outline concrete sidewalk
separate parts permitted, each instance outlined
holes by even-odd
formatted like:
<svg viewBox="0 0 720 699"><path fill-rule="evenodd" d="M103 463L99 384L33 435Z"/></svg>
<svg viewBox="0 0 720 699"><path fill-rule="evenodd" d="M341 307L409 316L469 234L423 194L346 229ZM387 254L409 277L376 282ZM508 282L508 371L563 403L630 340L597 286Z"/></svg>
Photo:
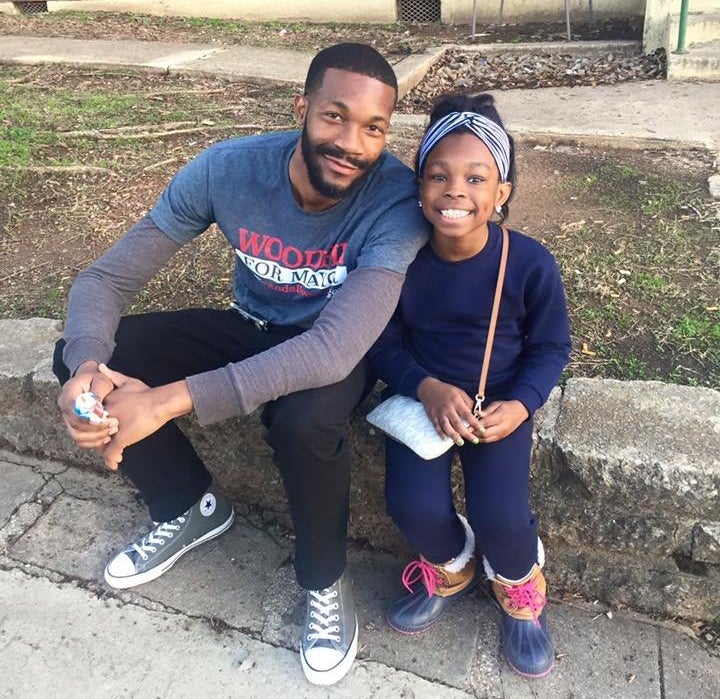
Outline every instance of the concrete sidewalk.
<svg viewBox="0 0 720 699"><path fill-rule="evenodd" d="M625 144L638 145L653 142L670 145L700 146L720 153L720 84L648 81L593 87L525 89L495 91L499 107L510 130L518 134L548 134L582 141L623 139ZM173 44L158 42L87 40L14 36L2 36L0 43L0 61L28 64L58 63L104 67L128 67L172 73L209 74L231 78L281 81L301 85L313 53L240 46L223 46L215 44ZM441 50L401 58L394 63L402 94L418 83ZM397 122L415 122L424 118L396 115ZM572 50L570 43L563 50ZM487 50L499 50L497 45Z"/></svg>
<svg viewBox="0 0 720 699"><path fill-rule="evenodd" d="M265 524L260 514L238 505L236 524L224 536L189 554L161 579L126 592L113 591L102 582L102 569L108 557L147 525L145 513L121 477L0 452L0 640L0 697L256 697L274 694L292 697L403 697L503 699L547 698L606 699L716 699L720 694L720 658L710 654L681 625L663 624L594 604L552 602L549 611L558 651L557 668L548 679L532 682L513 675L500 656L496 606L479 589L466 597L429 633L413 638L396 634L384 623L384 607L399 591L403 560L351 546L350 559L359 610L361 640L359 659L347 677L333 688L315 688L304 681L296 649L303 612L303 593L296 585L290 559L293 542L280 531Z"/></svg>

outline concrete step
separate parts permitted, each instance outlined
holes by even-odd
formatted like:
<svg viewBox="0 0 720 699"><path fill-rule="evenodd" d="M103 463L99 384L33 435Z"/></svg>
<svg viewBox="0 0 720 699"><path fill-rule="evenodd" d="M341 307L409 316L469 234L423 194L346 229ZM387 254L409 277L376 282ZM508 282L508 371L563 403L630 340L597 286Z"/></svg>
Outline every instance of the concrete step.
<svg viewBox="0 0 720 699"><path fill-rule="evenodd" d="M713 11L697 12L692 12L688 14L686 29L686 46L713 41L720 38L720 3L716 3ZM676 48L678 39L680 18L680 14L671 14L668 18L668 22L666 47L670 52Z"/></svg>
<svg viewBox="0 0 720 699"><path fill-rule="evenodd" d="M720 38L712 41L690 45L684 53L680 54L668 51L668 80L675 80L679 81L692 80L707 82L720 82Z"/></svg>

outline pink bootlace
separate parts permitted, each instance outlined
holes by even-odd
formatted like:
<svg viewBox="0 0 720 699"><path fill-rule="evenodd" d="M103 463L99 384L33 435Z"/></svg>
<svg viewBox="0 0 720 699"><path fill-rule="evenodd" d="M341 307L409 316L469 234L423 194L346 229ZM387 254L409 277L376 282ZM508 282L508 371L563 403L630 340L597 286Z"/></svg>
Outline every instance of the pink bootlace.
<svg viewBox="0 0 720 699"><path fill-rule="evenodd" d="M422 560L413 561L406 566L402 574L402 582L408 591L412 592L412 585L419 581L422 581L427 591L429 598L433 595L438 585L443 583L443 579L434 567L427 562Z"/></svg>
<svg viewBox="0 0 720 699"><path fill-rule="evenodd" d="M503 586L512 606L517 609L529 608L531 612L536 625L540 626L539 615L542 611L546 603L546 598L537 590L535 579L531 579L521 585L513 586Z"/></svg>

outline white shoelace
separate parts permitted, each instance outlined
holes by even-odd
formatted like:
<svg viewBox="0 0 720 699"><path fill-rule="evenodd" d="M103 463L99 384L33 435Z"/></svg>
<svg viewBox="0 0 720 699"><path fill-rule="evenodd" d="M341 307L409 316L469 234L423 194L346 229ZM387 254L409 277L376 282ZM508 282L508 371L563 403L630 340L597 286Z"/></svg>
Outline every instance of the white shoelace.
<svg viewBox="0 0 720 699"><path fill-rule="evenodd" d="M139 544L132 544L135 551L141 556L143 560L147 560L149 557L147 552L153 553L157 553L157 547L166 544L165 539L169 539L173 538L175 532L181 528L180 525L185 523L185 517L181 516L169 522L161 523L153 530L145 536Z"/></svg>
<svg viewBox="0 0 720 699"><path fill-rule="evenodd" d="M341 639L338 633L340 629L339 625L329 626L334 622L339 621L339 615L330 613L339 609L339 603L330 601L338 596L338 590L331 588L327 588L321 591L310 591L311 598L310 605L311 609L310 614L310 618L318 621L318 624L310 622L308 628L313 632L308 634L308 640L331 640L339 643Z"/></svg>

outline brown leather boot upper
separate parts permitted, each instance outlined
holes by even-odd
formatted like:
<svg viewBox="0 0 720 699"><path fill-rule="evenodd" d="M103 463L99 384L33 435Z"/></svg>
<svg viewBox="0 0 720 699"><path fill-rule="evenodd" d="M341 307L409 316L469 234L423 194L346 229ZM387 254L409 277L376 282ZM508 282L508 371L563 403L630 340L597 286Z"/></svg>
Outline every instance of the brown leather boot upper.
<svg viewBox="0 0 720 699"><path fill-rule="evenodd" d="M498 575L492 583L492 588L499 603L505 612L511 617L522 620L533 620L537 622L539 616L546 603L546 597L547 587L545 578L539 566L535 565L529 575L521 581L512 583Z"/></svg>
<svg viewBox="0 0 720 699"><path fill-rule="evenodd" d="M455 573L449 572L443 567L449 563L438 565L426 560L421 554L420 558L423 563L432 568L436 581L436 585L432 594L444 597L450 596L462 591L470 585L474 578L477 565L476 557L473 554L463 569Z"/></svg>

